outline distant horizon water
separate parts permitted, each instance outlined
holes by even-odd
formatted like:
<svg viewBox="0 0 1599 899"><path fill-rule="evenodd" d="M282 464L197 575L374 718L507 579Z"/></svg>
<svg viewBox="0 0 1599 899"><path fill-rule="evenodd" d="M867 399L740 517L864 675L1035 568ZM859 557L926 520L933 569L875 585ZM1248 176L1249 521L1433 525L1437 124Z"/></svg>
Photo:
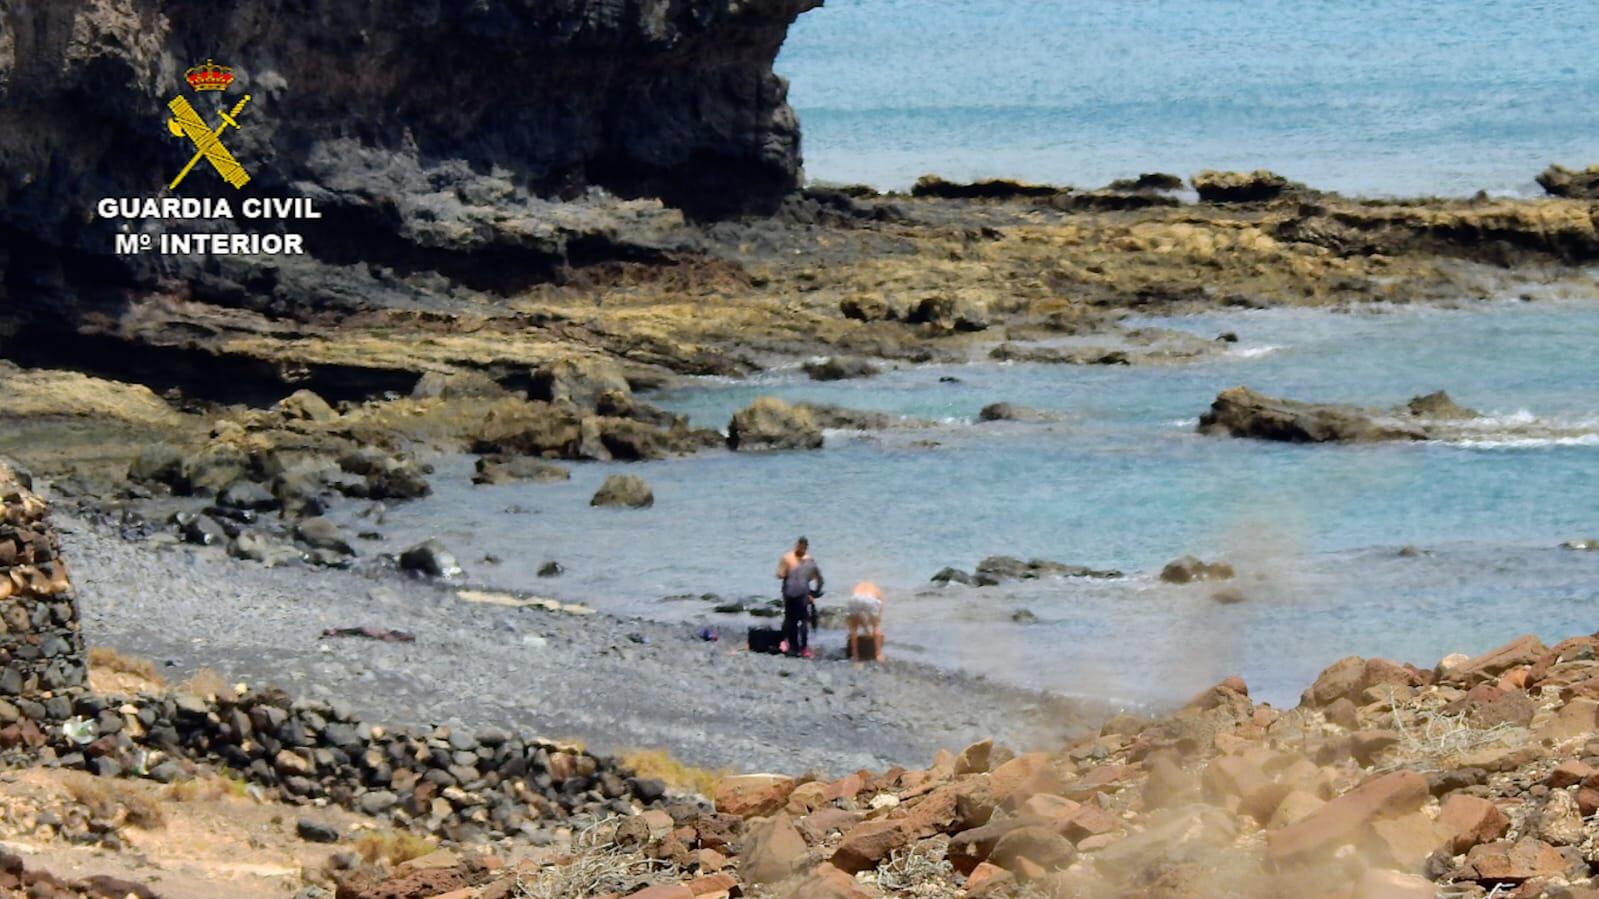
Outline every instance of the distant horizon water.
<svg viewBox="0 0 1599 899"><path fill-rule="evenodd" d="M802 123L807 176L812 182L860 183L901 190L929 172L957 180L999 177L1091 187L1143 172L1166 171L1187 178L1200 169L1269 169L1316 187L1365 196L1536 194L1535 176L1552 162L1579 168L1599 161L1599 84L1589 10L1577 2L1432 4L1414 0L1333 4L1288 0L1241 4L1204 0L1068 4L1043 0L830 0L795 23L777 63Z"/></svg>

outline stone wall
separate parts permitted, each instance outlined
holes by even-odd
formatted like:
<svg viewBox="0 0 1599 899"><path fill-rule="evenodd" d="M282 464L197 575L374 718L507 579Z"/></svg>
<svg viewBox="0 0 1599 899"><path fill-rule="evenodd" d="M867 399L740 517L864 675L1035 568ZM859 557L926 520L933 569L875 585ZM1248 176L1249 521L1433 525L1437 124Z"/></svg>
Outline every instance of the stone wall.
<svg viewBox="0 0 1599 899"><path fill-rule="evenodd" d="M46 503L31 491L31 480L26 473L0 461L0 500L3 504L3 516L0 520L0 732L23 721L49 726L67 718L86 683L86 662L75 595L64 563L59 557L59 541L48 523Z"/></svg>

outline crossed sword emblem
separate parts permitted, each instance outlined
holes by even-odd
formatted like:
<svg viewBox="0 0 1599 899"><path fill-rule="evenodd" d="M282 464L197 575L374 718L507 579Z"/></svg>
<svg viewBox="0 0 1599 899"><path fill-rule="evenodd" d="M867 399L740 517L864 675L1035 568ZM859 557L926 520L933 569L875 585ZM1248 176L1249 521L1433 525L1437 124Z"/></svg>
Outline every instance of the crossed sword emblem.
<svg viewBox="0 0 1599 899"><path fill-rule="evenodd" d="M202 158L207 159L224 180L236 188L240 188L250 180L250 176L221 142L220 136L227 127L239 128L237 118L251 98L247 93L228 111L219 111L222 122L214 128L210 127L186 99L180 95L172 99L168 105L174 117L168 120L169 131L175 136L187 136L197 149L195 153L171 183L168 189L175 189Z"/></svg>

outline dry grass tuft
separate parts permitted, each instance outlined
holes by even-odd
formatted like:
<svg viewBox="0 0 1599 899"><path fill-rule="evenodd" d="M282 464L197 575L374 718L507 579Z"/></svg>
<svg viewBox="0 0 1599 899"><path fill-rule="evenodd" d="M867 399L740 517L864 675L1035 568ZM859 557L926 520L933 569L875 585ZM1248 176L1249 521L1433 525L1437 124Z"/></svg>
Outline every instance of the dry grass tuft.
<svg viewBox="0 0 1599 899"><path fill-rule="evenodd" d="M146 830L154 830L164 828L166 824L165 814L158 798L146 792L141 791L125 792L120 798L127 815L127 823L135 827Z"/></svg>
<svg viewBox="0 0 1599 899"><path fill-rule="evenodd" d="M217 778L196 777L185 780L177 781L167 786L165 790L166 797L170 801L183 803L211 801L220 798L223 794L223 790Z"/></svg>
<svg viewBox="0 0 1599 899"><path fill-rule="evenodd" d="M1486 728L1473 723L1466 715L1450 715L1434 710L1411 708L1413 722L1407 725L1401 704L1391 698L1392 710L1392 729L1400 736L1400 741L1389 753L1388 762L1377 770L1386 771L1407 768L1420 771L1446 770L1458 766L1462 757L1472 752L1503 744L1520 730L1507 722Z"/></svg>
<svg viewBox="0 0 1599 899"><path fill-rule="evenodd" d="M167 786L163 792L167 800L175 802L201 802L217 800L225 796L244 798L248 796L248 783L230 772L223 772L214 776L201 776L175 782Z"/></svg>
<svg viewBox="0 0 1599 899"><path fill-rule="evenodd" d="M213 669L207 667L197 670L193 676L182 686L184 690L203 699L214 699L219 696L228 695L232 690L231 684Z"/></svg>
<svg viewBox="0 0 1599 899"><path fill-rule="evenodd" d="M127 655L109 647L96 646L89 649L89 661L91 669L98 669L105 672L130 675L147 682L153 687L158 689L164 686L165 682L155 663L147 659Z"/></svg>
<svg viewBox="0 0 1599 899"><path fill-rule="evenodd" d="M686 764L675 758L669 751L661 749L630 749L619 752L618 757L623 767L641 777L661 780L673 789L693 792L705 797L713 796L717 784L732 773L728 769L712 770Z"/></svg>
<svg viewBox="0 0 1599 899"><path fill-rule="evenodd" d="M956 884L953 866L945 858L936 858L927 853L912 849L895 851L887 862L880 867L877 877L877 884L895 896L925 897L929 899L957 899L963 893Z"/></svg>
<svg viewBox="0 0 1599 899"><path fill-rule="evenodd" d="M147 830L165 828L166 820L159 800L139 784L102 778L79 772L72 772L62 782L69 796L87 809L93 818L114 822L120 820L132 826Z"/></svg>
<svg viewBox="0 0 1599 899"><path fill-rule="evenodd" d="M368 864L386 863L392 866L429 854L439 848L433 841L406 831L385 830L365 833L357 838L354 848L357 854Z"/></svg>
<svg viewBox="0 0 1599 899"><path fill-rule="evenodd" d="M573 853L562 862L519 875L513 895L519 899L589 899L594 896L614 893L626 895L651 885L676 882L682 874L671 862L649 859L637 850L624 850L600 840L600 834L614 832L615 818L595 823L574 839Z"/></svg>

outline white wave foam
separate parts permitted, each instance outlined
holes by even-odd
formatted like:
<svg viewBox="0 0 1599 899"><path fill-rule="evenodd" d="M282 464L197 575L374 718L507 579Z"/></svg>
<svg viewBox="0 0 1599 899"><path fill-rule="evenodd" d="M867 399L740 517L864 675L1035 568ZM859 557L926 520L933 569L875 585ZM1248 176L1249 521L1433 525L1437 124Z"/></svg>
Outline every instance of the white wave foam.
<svg viewBox="0 0 1599 899"><path fill-rule="evenodd" d="M1279 345L1265 345L1256 347L1245 347L1229 349L1227 355L1237 358L1246 359L1260 358L1276 352L1284 348Z"/></svg>
<svg viewBox="0 0 1599 899"><path fill-rule="evenodd" d="M1448 445L1474 449L1514 449L1565 446L1599 446L1599 434L1589 433L1563 436L1527 436L1523 437L1509 436L1459 439L1438 442Z"/></svg>
<svg viewBox="0 0 1599 899"><path fill-rule="evenodd" d="M1190 429L1198 426L1199 422L1199 417L1191 417L1189 418L1171 420L1167 422L1167 426L1186 429Z"/></svg>
<svg viewBox="0 0 1599 899"><path fill-rule="evenodd" d="M1530 426L1539 423L1540 419L1529 410L1522 408L1509 413L1484 415L1477 418L1460 422L1461 427L1477 430L1489 430Z"/></svg>

